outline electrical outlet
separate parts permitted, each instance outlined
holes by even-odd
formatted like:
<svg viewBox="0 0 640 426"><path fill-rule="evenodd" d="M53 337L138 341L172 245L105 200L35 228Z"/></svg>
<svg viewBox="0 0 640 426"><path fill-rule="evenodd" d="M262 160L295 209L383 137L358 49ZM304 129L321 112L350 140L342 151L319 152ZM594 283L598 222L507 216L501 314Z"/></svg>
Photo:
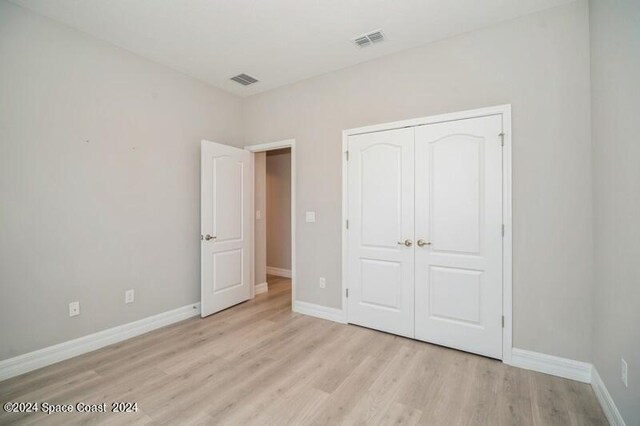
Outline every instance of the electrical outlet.
<svg viewBox="0 0 640 426"><path fill-rule="evenodd" d="M131 289L125 291L125 304L133 303L134 301L135 294L133 289Z"/></svg>
<svg viewBox="0 0 640 426"><path fill-rule="evenodd" d="M311 223L315 222L316 220L316 215L314 211L307 211L305 214L305 221Z"/></svg>
<svg viewBox="0 0 640 426"><path fill-rule="evenodd" d="M80 308L79 301L76 301L69 303L69 316L72 317L76 316L80 314Z"/></svg>
<svg viewBox="0 0 640 426"><path fill-rule="evenodd" d="M323 289L326 288L326 281L324 277L320 277L319 280L319 287Z"/></svg>
<svg viewBox="0 0 640 426"><path fill-rule="evenodd" d="M622 357L621 362L621 379L625 386L626 387L628 387L628 367L626 362Z"/></svg>

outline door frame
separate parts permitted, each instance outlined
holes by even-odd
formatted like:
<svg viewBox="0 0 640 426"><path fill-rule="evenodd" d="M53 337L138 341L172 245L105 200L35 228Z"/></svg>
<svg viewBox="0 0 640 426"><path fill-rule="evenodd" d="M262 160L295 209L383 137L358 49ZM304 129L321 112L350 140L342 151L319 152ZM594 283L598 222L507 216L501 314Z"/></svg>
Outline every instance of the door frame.
<svg viewBox="0 0 640 426"><path fill-rule="evenodd" d="M495 106L417 118L349 129L342 131L342 278L342 313L348 323L347 285L348 277L348 263L347 258L348 248L347 222L349 217L348 202L348 145L349 137L355 135L444 122L475 118L493 115L502 115L503 131L503 143L502 173L503 179L502 186L502 210L504 229L502 260L502 305L504 320L504 325L502 335L502 361L507 364L511 363L513 342L512 338L513 322L512 291L513 290L512 267L512 147L511 104Z"/></svg>
<svg viewBox="0 0 640 426"><path fill-rule="evenodd" d="M253 163L255 168L255 153L264 152L286 148L291 148L291 242L291 281L292 289L291 294L292 310L296 299L296 218L296 172L295 139L288 139L267 143L245 146L244 149L252 152L254 161ZM251 278L253 283L251 297L255 297L255 218L252 227L251 243L254 248L251 259ZM254 181L255 179L255 170L254 171Z"/></svg>

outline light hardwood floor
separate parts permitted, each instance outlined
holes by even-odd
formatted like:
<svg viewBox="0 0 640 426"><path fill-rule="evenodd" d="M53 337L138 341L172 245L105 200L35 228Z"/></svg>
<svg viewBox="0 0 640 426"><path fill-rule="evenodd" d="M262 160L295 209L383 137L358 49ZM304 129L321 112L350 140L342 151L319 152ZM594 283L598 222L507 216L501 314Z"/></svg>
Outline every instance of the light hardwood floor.
<svg viewBox="0 0 640 426"><path fill-rule="evenodd" d="M507 366L497 361L351 325L343 325L290 312L290 280L269 276L269 293L258 295L255 299L204 319L194 318L0 383L0 401L67 403L137 402L139 410L134 414L0 414L0 424L148 424L417 424L440 425L603 425L607 422L589 385Z"/></svg>

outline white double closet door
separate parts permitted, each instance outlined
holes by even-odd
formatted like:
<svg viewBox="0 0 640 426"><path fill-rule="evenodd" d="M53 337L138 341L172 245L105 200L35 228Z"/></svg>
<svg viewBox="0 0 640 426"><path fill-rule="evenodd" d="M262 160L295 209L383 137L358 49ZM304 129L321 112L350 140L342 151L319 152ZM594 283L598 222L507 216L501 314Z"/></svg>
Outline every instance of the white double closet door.
<svg viewBox="0 0 640 426"><path fill-rule="evenodd" d="M502 149L501 145L502 115L480 117L357 135L349 137L348 186L348 321L355 324L500 359L502 355Z"/></svg>

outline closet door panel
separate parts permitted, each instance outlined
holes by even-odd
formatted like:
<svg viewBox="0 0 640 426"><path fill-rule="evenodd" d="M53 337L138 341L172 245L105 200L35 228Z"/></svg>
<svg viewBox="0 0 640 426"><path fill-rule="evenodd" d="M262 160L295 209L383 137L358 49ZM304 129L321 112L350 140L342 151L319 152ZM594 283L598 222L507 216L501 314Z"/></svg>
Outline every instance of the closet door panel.
<svg viewBox="0 0 640 426"><path fill-rule="evenodd" d="M415 239L425 242L415 248L415 338L496 358L502 358L502 157L501 141L502 120L500 115L495 115L416 127L415 160Z"/></svg>
<svg viewBox="0 0 640 426"><path fill-rule="evenodd" d="M413 292L413 249L411 240L413 235L414 193L413 159L414 129L401 129L353 136L349 138L348 184L349 188L348 274L348 322L413 338L414 307Z"/></svg>

